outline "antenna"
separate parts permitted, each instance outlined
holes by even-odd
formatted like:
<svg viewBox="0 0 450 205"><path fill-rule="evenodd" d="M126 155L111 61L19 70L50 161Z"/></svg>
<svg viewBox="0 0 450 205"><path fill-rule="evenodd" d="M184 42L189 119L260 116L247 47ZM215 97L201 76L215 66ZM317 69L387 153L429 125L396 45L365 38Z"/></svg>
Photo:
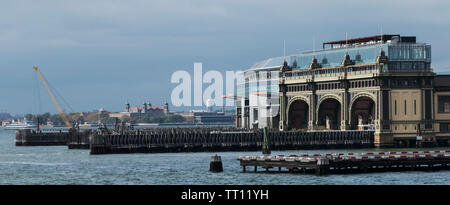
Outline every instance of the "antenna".
<svg viewBox="0 0 450 205"><path fill-rule="evenodd" d="M348 35L346 31L346 51L348 54Z"/></svg>
<svg viewBox="0 0 450 205"><path fill-rule="evenodd" d="M381 40L383 44L383 27L381 23Z"/></svg>
<svg viewBox="0 0 450 205"><path fill-rule="evenodd" d="M283 59L285 62L286 58L285 55L286 57L285 52L285 39L283 42Z"/></svg>
<svg viewBox="0 0 450 205"><path fill-rule="evenodd" d="M315 36L313 36L313 54L315 57Z"/></svg>
<svg viewBox="0 0 450 205"><path fill-rule="evenodd" d="M380 56L381 54L382 49L383 51L383 42L384 44L383 37L383 29L382 24L380 25L381 37L380 52Z"/></svg>

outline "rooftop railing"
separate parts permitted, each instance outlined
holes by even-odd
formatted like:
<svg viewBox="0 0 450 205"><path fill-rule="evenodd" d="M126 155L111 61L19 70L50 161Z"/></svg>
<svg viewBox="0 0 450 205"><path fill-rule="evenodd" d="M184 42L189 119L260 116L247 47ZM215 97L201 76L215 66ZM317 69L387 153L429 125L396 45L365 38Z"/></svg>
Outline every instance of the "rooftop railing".
<svg viewBox="0 0 450 205"><path fill-rule="evenodd" d="M300 80L304 79L305 80L309 79L313 80L318 80L322 78L334 78L332 77L341 78L345 78L350 76L354 77L362 75L367 76L365 75L372 74L378 74L383 72L383 67L376 64L366 64L362 66L360 65L349 66L347 67L336 67L324 68L303 70L289 71L281 74L281 78L286 81L295 80Z"/></svg>

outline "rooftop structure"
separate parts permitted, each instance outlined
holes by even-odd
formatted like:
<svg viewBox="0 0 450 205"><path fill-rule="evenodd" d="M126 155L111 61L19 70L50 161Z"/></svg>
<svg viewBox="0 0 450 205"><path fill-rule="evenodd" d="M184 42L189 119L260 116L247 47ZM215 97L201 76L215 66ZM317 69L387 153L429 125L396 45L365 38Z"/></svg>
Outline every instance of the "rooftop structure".
<svg viewBox="0 0 450 205"><path fill-rule="evenodd" d="M396 34L397 35L377 35L373 36L356 38L343 40L334 41L326 42L323 43L323 48L325 51L325 46L330 44L332 49L334 45L344 46L342 45L357 45L372 44L376 42L381 42L386 43L384 42L400 39L400 35ZM415 42L415 38L414 36L414 40ZM408 39L409 41L409 38L405 38Z"/></svg>

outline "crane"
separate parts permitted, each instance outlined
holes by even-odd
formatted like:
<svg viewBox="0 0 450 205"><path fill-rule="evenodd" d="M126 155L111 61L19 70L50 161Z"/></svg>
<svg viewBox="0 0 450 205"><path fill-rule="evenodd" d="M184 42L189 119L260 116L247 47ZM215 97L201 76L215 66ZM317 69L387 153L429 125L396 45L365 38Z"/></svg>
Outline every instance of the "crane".
<svg viewBox="0 0 450 205"><path fill-rule="evenodd" d="M65 124L69 129L69 131L72 127L71 123L67 120L67 116L66 115L59 104L48 84L46 80L43 76L41 72L39 71L38 66L33 66L33 67L41 81L49 96L52 101L58 112Z"/></svg>

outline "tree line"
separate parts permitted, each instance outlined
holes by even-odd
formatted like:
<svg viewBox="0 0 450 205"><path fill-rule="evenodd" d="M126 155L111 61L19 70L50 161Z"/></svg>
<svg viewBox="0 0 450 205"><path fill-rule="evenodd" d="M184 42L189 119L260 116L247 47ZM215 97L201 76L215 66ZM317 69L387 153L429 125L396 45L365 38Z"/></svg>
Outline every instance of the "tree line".
<svg viewBox="0 0 450 205"><path fill-rule="evenodd" d="M72 113L66 114L68 121L72 124L78 123L79 124L83 124L86 122L95 123L99 121L104 124L112 124L116 123L116 121L120 122L139 123L174 123L185 122L190 119L188 119L180 115L173 114L165 116L154 116L148 115L133 117L126 116L119 119L114 117L109 117L109 112L101 113L94 112L92 113L87 113L83 114L79 113ZM52 114L47 112L47 113L35 115L31 114L26 114L25 117L28 120L37 123L37 119L39 118L40 124L46 124L49 120L55 126L64 126L65 124L63 120L59 114Z"/></svg>

